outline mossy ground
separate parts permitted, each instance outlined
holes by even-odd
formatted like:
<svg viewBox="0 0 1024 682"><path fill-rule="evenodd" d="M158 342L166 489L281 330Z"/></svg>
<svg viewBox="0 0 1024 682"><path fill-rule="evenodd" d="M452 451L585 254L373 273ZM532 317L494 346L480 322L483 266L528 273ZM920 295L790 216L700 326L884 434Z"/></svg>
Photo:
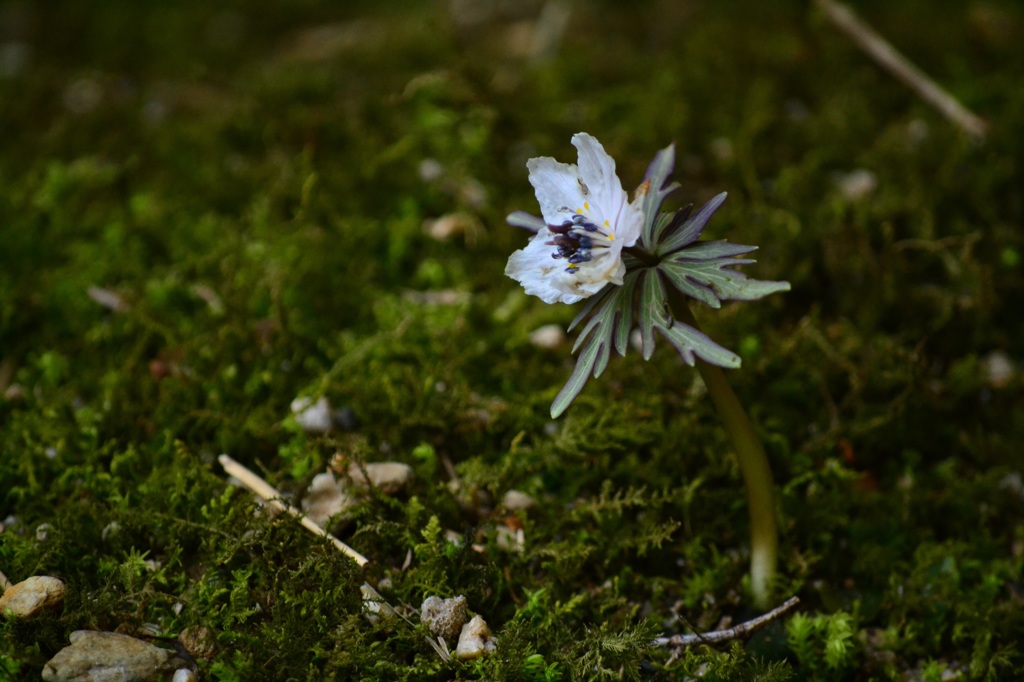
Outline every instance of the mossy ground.
<svg viewBox="0 0 1024 682"><path fill-rule="evenodd" d="M525 57L539 4L456 18L488 3L339 4L302 1L247 3L7 2L0 9L0 373L0 516L17 518L0 536L0 569L14 582L35 574L58 575L70 588L64 610L26 623L0 623L0 677L32 680L73 630L87 628L176 636L189 625L212 627L218 648L201 669L207 679L684 679L916 679L1018 679L1024 666L1022 447L1024 427L1021 374L995 387L986 370L992 351L1023 359L1024 155L1024 10L1014 1L855 3L862 15L994 127L986 143L976 145L868 60L806 3L575 3L565 37L550 57ZM573 365L568 345L551 352L531 345L527 334L545 323L567 324L575 311L529 298L502 273L506 257L526 239L502 220L513 209L536 209L523 162L536 154L572 159L569 136L580 129L596 135L616 158L627 188L637 183L654 152L674 140L680 153L678 204L731 193L705 234L762 246L751 276L792 281L793 292L696 314L714 339L742 353L745 366L729 376L762 432L779 487L783 561L777 594L801 596L801 615L742 645L691 649L672 667L651 638L756 616L743 585L748 559L745 496L730 446L695 374L666 348L645 364L635 353L614 362L556 424L547 408ZM399 460L415 466L416 481L403 497L373 495L339 533L374 562L364 572L291 521L257 515L251 495L228 485L215 457L224 451L294 494L339 450L364 461ZM367 623L358 594L366 578L394 604L418 605L427 594L464 595L501 637L497 654L470 664L441 661L413 623ZM327 437L306 436L289 420L289 403L303 394L353 408L359 425ZM527 542L521 554L499 549L500 499L511 488L530 493L540 504L519 516ZM424 233L424 221L455 212L468 214L471 230L442 242ZM878 187L862 200L843 196L835 179L858 168L871 171ZM90 299L90 286L118 295L120 312ZM446 541L446 529L465 534L461 547Z"/></svg>

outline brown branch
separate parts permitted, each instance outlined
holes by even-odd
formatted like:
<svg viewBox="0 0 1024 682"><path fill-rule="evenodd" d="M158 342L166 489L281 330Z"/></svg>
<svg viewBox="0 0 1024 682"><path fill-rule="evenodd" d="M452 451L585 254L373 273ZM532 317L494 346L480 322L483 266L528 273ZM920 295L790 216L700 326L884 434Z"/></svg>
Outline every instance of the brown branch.
<svg viewBox="0 0 1024 682"><path fill-rule="evenodd" d="M703 633L698 633L657 638L655 644L661 646L669 646L675 648L684 648L699 644L715 644L736 639L748 637L771 622L785 615L799 604L799 598L794 596L776 608L762 615L728 629Z"/></svg>
<svg viewBox="0 0 1024 682"><path fill-rule="evenodd" d="M832 0L816 0L816 4L823 10L831 22L852 40L881 66L964 131L978 138L984 138L989 130L988 122L971 112L899 52L869 25L859 18L843 3Z"/></svg>

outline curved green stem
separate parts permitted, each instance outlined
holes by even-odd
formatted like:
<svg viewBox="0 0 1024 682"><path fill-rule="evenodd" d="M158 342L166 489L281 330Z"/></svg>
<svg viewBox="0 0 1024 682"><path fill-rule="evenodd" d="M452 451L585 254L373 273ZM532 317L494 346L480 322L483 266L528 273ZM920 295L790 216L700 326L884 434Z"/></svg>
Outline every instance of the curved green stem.
<svg viewBox="0 0 1024 682"><path fill-rule="evenodd" d="M771 583L776 574L778 547L778 535L776 523L773 479L765 451L753 425L727 380L721 368L698 359L697 367L736 451L748 497L751 532L751 588L755 603L760 608L766 608L770 602ZM677 320L698 329L697 323L682 294L669 287L669 295L673 313Z"/></svg>

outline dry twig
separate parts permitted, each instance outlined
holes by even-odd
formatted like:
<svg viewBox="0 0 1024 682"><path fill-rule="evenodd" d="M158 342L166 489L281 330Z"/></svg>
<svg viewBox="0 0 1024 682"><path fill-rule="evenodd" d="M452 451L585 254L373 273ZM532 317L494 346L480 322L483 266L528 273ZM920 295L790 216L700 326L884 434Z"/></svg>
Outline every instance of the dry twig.
<svg viewBox="0 0 1024 682"><path fill-rule="evenodd" d="M773 621L785 615L799 604L799 598L795 596L787 600L781 605L762 615L728 629L703 633L698 633L657 638L655 644L680 649L699 644L715 644L736 639L748 637Z"/></svg>
<svg viewBox="0 0 1024 682"><path fill-rule="evenodd" d="M990 128L988 123L967 109L899 52L888 42L844 4L833 0L816 0L817 5L823 10L831 22L850 38L879 64L947 118L969 134L978 138L984 138Z"/></svg>
<svg viewBox="0 0 1024 682"><path fill-rule="evenodd" d="M301 524L316 535L328 538L338 549L351 558L361 567L368 563L368 559L346 544L336 538L319 525L307 517L298 509L282 501L282 495L267 482L226 454L221 454L218 459L222 466L228 474L238 479L241 483L258 497L278 509L298 518Z"/></svg>

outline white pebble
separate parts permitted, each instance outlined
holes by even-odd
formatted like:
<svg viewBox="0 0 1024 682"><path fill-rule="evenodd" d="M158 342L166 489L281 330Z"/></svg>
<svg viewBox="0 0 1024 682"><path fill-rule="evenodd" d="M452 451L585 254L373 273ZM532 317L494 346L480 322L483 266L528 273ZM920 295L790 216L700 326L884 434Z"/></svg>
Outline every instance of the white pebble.
<svg viewBox="0 0 1024 682"><path fill-rule="evenodd" d="M504 551L518 553L523 551L525 547L525 534L522 528L513 529L504 525L498 525L496 529L495 541L498 548Z"/></svg>
<svg viewBox="0 0 1024 682"><path fill-rule="evenodd" d="M463 213L453 213L444 215L436 219L429 219L424 221L423 228L427 235L438 241L445 241L456 235L470 235L476 232L477 226L476 220L471 215Z"/></svg>
<svg viewBox="0 0 1024 682"><path fill-rule="evenodd" d="M421 606L420 618L422 623L427 626L434 635L442 637L447 641L454 641L459 635L467 619L467 600L465 596L459 595L453 598L443 599L437 596L430 596L425 599Z"/></svg>
<svg viewBox="0 0 1024 682"><path fill-rule="evenodd" d="M455 653L456 657L464 660L480 658L486 652L493 651L496 647L496 643L486 622L481 616L477 615L463 626Z"/></svg>
<svg viewBox="0 0 1024 682"><path fill-rule="evenodd" d="M338 480L331 471L326 471L314 477L302 502L302 507L311 520L321 525L325 524L330 518L349 509L356 504L356 500L347 490L343 482Z"/></svg>
<svg viewBox="0 0 1024 682"><path fill-rule="evenodd" d="M295 417L296 421L305 431L313 433L324 433L332 429L332 416L330 404L324 396L320 398L314 403L310 397L300 397L292 401L291 410Z"/></svg>
<svg viewBox="0 0 1024 682"><path fill-rule="evenodd" d="M556 324L549 324L541 327L530 333L529 339L532 344L538 347L551 350L556 349L565 343L566 335L561 326Z"/></svg>
<svg viewBox="0 0 1024 682"><path fill-rule="evenodd" d="M871 195L877 187L877 180L875 174L868 170L864 169L857 169L846 174L841 174L837 176L835 182L842 195L849 201L855 201L863 199Z"/></svg>
<svg viewBox="0 0 1024 682"><path fill-rule="evenodd" d="M535 504L535 500L530 496L520 491L512 489L506 492L503 498L503 505L507 510L512 511L527 510Z"/></svg>
<svg viewBox="0 0 1024 682"><path fill-rule="evenodd" d="M371 484L386 494L394 494L402 490L412 481L414 474L412 467L400 462L390 462L368 463L361 466L354 462L348 468L348 475L353 483L364 488Z"/></svg>
<svg viewBox="0 0 1024 682"><path fill-rule="evenodd" d="M1000 350L996 350L991 352L982 359L982 361L988 385L994 388L1001 388L1006 386L1012 379L1015 373L1015 369L1013 361L1008 354Z"/></svg>

